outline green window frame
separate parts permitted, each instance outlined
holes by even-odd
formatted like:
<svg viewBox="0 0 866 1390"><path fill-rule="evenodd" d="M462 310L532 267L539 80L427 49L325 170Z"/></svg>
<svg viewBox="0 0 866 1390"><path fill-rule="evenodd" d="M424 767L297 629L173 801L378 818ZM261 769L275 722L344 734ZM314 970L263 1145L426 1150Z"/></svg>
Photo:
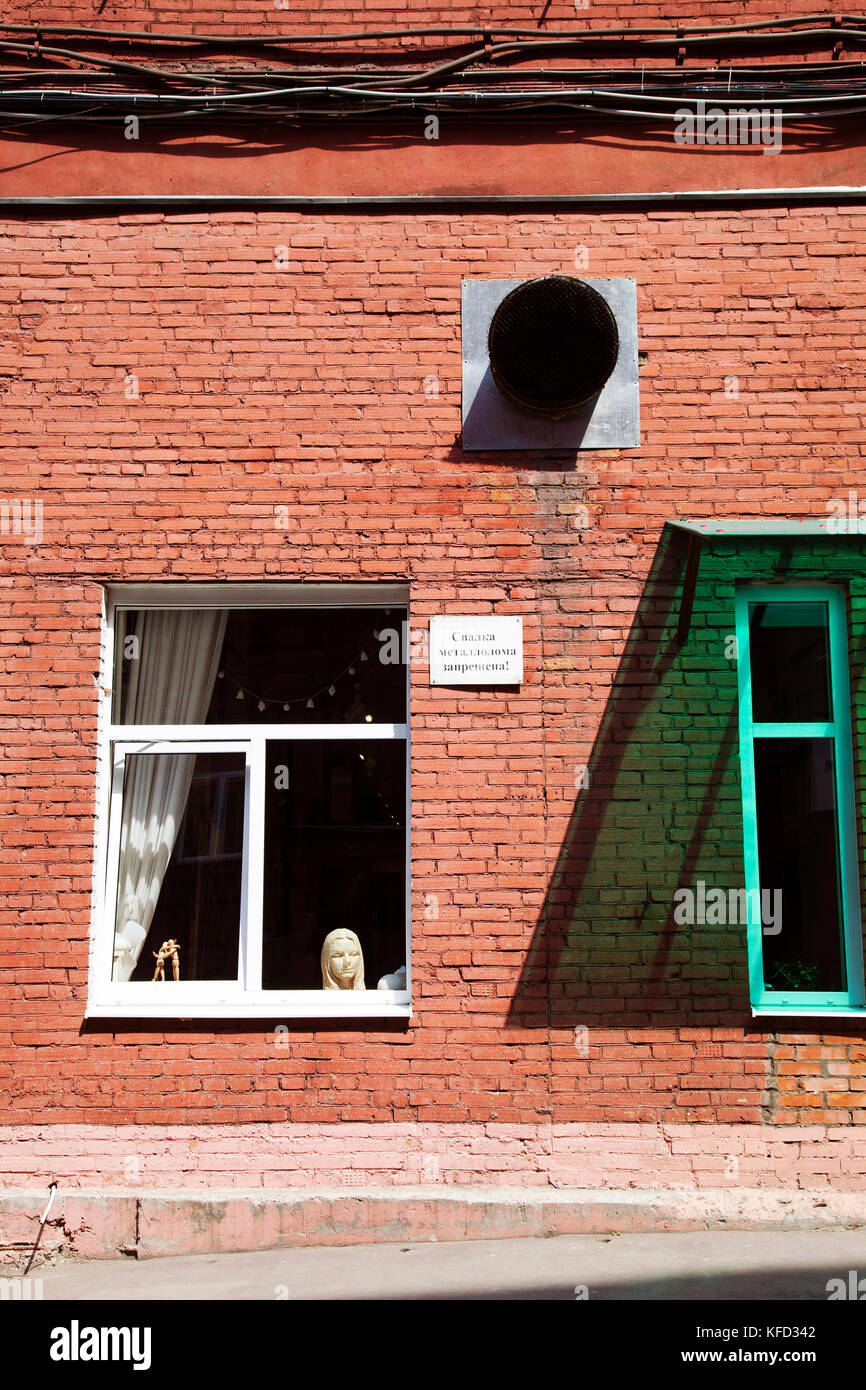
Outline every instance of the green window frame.
<svg viewBox="0 0 866 1390"><path fill-rule="evenodd" d="M790 584L774 586L742 585L735 595L739 708L740 764L741 771L750 995L753 1014L799 1013L818 1016L865 1011L866 995L864 989L859 876L849 682L846 595L839 587ZM760 867L758 848L758 815L755 758L755 743L763 738L832 740L838 853L838 894L841 916L840 960L844 963L846 990L765 987ZM750 612L753 605L771 604L826 604L829 651L830 722L754 722L750 638Z"/></svg>

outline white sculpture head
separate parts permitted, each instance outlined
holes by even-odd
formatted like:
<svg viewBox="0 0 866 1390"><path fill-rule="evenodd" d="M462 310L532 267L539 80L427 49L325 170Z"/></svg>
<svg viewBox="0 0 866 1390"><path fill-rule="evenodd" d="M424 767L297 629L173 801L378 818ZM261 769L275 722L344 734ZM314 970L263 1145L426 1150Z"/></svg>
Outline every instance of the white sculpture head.
<svg viewBox="0 0 866 1390"><path fill-rule="evenodd" d="M365 990L363 953L359 939L355 933L346 928L337 928L326 936L322 946L321 959L322 985L323 989Z"/></svg>

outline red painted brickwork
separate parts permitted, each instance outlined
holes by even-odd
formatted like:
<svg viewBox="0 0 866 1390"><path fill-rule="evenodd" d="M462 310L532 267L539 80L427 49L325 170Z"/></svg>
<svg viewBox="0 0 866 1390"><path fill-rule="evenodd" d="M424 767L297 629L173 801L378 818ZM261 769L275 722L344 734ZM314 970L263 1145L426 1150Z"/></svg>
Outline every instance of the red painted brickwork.
<svg viewBox="0 0 866 1390"><path fill-rule="evenodd" d="M866 1124L866 1045L849 1035L781 1034L779 1042L772 1038L769 1043L770 1066L768 1075L767 1114L779 1124L841 1123Z"/></svg>
<svg viewBox="0 0 866 1390"><path fill-rule="evenodd" d="M4 13L4 21L170 32L315 34L348 31L356 26L365 30L458 25L485 26L492 23L535 30L656 26L723 25L817 13L807 5L790 8L774 0L691 0L684 6L665 0L633 0L626 5L609 0L591 0L590 5L577 7L573 0L497 0L496 5L456 4L438 8L418 0L367 0L352 4L344 0L312 6L288 0L277 9L275 0L243 0L228 11L209 0L168 0L161 4L120 0L96 10L89 0L54 0L48 9L34 0L8 0Z"/></svg>
<svg viewBox="0 0 866 1390"><path fill-rule="evenodd" d="M866 1191L866 1148L863 1131L846 1126L691 1125L674 1121L657 1124L509 1124L464 1122L447 1124L280 1123L269 1124L104 1126L99 1124L0 1127L0 1189L39 1189L52 1177L62 1193L81 1188L121 1194L130 1189L206 1189L245 1186L273 1191L322 1187L457 1188L480 1185L528 1189L585 1189L767 1192L777 1189L853 1193Z"/></svg>
<svg viewBox="0 0 866 1390"><path fill-rule="evenodd" d="M452 25L527 29L532 32L591 28L604 29L704 25L723 26L816 13L809 6L785 7L776 0L690 0L686 7L667 0L632 0L627 5L611 0L593 0L584 7L569 0L496 0L496 4L454 4L434 7L422 0L362 0L354 4L347 0L323 1L315 7L292 0L258 0L244 0L228 9L208 0L167 0L160 4L122 0L96 9L89 0L54 0L49 8L33 0L8 0L3 17L6 24L78 25L87 28L117 29L158 33L217 33L221 35L296 35L411 28L440 28ZM759 63L787 53L804 53L801 44L788 46L780 39L765 46L747 44L749 63ZM817 43L811 57L828 59L833 51L833 42ZM703 63L706 54L686 48L685 63ZM732 38L731 55L742 51L741 39ZM844 47L842 57L856 57L858 50Z"/></svg>
<svg viewBox="0 0 866 1390"><path fill-rule="evenodd" d="M794 1040L731 1017L695 983L674 1015L634 1014L631 1028L590 1029L586 1055L577 1054L572 1028L551 1027L543 984L514 1004L575 796L575 768L586 762L665 517L698 513L826 516L825 501L857 485L866 436L862 418L865 212L805 207L790 211L384 216L230 214L6 221L0 296L3 495L44 501L43 544L1 536L0 713L4 729L0 942L0 1115L5 1124L352 1122L861 1122L863 1032ZM424 667L412 671L415 1018L409 1027L292 1025L286 1050L259 1025L85 1024L101 585L116 580L297 580L408 580L415 623L441 610L522 612L526 626L526 681L518 694L431 690ZM573 455L463 454L460 445L460 279L513 278L573 269L576 246L589 248L588 275L633 275L638 281L643 447ZM127 374L139 377L139 400L124 399ZM422 912L430 892L442 905L436 922ZM290 531L275 527L275 507L289 507ZM289 269L274 269L276 246L289 247ZM575 528L575 508L586 505L592 524ZM740 380L739 400L724 395L728 375Z"/></svg>

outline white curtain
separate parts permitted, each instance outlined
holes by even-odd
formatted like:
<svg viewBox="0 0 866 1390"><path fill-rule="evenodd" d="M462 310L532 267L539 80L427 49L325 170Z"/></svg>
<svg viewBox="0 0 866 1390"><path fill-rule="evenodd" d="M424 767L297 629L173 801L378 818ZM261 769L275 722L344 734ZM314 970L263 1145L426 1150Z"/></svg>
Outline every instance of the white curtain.
<svg viewBox="0 0 866 1390"><path fill-rule="evenodd" d="M196 754L143 755L127 757L121 827L120 861L112 980L128 982L136 965L151 924L188 797ZM129 679L124 692L120 723L129 724L203 724L211 699L225 633L227 614L218 610L138 611L132 633L119 624L117 641Z"/></svg>

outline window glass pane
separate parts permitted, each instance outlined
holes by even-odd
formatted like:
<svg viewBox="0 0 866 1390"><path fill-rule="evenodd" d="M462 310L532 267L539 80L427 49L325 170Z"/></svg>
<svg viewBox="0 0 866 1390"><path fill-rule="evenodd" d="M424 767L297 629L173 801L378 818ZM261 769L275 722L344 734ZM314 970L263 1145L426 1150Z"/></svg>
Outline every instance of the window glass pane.
<svg viewBox="0 0 866 1390"><path fill-rule="evenodd" d="M166 941L178 943L176 961L170 948L162 963L166 983L156 980L153 989L169 989L176 970L180 980L235 980L238 976L245 777L244 753L203 753L195 754L138 754L127 756L125 766L113 968L113 980L151 981L158 966L157 956Z"/></svg>
<svg viewBox="0 0 866 1390"><path fill-rule="evenodd" d="M379 979L405 966L405 746L402 741L351 742L319 741L268 742L264 903L263 980L265 989L322 989L321 952L326 937L337 929L353 933L361 944L366 988L375 990Z"/></svg>
<svg viewBox="0 0 866 1390"><path fill-rule="evenodd" d="M832 720L829 655L828 605L824 603L769 602L749 604L749 634L752 686L752 717L755 722L826 722Z"/></svg>
<svg viewBox="0 0 866 1390"><path fill-rule="evenodd" d="M404 722L406 706L406 612L400 608L356 609L271 608L258 610L124 610L117 614L115 685L115 720L127 724L231 724Z"/></svg>
<svg viewBox="0 0 866 1390"><path fill-rule="evenodd" d="M762 894L764 981L768 987L780 990L846 990L833 739L758 739L754 742L759 863Z"/></svg>

